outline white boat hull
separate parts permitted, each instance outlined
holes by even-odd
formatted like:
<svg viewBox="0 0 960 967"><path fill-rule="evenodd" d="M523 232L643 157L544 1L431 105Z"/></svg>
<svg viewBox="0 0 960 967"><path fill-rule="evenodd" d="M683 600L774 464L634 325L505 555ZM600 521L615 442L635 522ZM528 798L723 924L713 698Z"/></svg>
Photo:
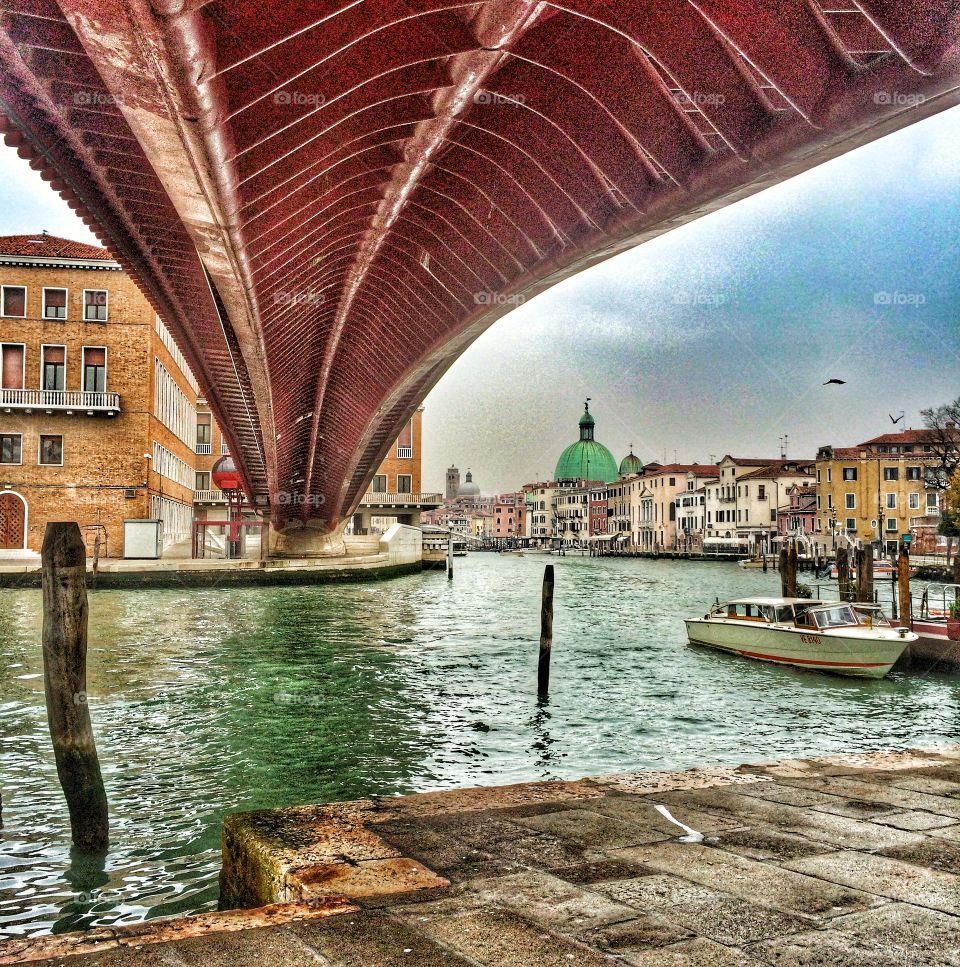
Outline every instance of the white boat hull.
<svg viewBox="0 0 960 967"><path fill-rule="evenodd" d="M896 629L844 629L844 633L806 631L784 625L768 625L746 620L697 618L685 621L690 642L765 661L857 677L879 678L886 675L906 648L918 636L911 634L901 637Z"/></svg>

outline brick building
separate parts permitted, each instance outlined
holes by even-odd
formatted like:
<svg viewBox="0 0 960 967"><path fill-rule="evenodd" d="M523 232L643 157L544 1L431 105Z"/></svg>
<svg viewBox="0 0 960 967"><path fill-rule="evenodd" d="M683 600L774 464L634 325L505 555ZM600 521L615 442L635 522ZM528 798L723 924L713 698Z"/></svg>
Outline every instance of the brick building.
<svg viewBox="0 0 960 967"><path fill-rule="evenodd" d="M189 538L194 493L197 386L173 340L143 295L106 249L43 234L0 237L0 552L39 551L48 520L77 520L90 549L99 531L103 556L123 555L123 520L130 518L161 518L166 547Z"/></svg>

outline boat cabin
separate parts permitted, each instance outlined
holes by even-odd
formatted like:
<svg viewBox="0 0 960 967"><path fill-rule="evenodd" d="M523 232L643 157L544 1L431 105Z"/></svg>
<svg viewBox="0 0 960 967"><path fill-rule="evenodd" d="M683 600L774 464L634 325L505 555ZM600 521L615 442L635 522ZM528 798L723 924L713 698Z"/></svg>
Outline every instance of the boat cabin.
<svg viewBox="0 0 960 967"><path fill-rule="evenodd" d="M878 606L869 604L853 604L842 602L826 602L810 599L754 598L734 601L715 605L708 617L739 621L745 621L792 626L805 630L815 631L864 625L870 627L890 625Z"/></svg>

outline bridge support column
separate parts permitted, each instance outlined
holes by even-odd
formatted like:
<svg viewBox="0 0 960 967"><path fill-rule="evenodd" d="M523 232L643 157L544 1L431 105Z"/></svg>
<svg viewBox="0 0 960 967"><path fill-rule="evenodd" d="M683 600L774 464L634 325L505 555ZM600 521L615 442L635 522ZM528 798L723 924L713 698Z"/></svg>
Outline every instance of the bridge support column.
<svg viewBox="0 0 960 967"><path fill-rule="evenodd" d="M291 558L308 557L337 557L346 555L344 539L345 520L332 530L320 521L289 522L279 528L271 524L269 531L269 553L271 557Z"/></svg>

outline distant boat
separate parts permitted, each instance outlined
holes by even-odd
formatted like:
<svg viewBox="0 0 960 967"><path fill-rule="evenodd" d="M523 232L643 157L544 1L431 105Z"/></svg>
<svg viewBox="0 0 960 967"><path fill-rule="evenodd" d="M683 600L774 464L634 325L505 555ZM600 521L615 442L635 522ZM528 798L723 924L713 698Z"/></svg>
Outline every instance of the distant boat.
<svg viewBox="0 0 960 967"><path fill-rule="evenodd" d="M797 598L762 597L741 599L716 605L705 617L685 620L690 644L699 644L759 660L856 677L880 678L886 675L909 644L917 640L917 635L904 628L894 627L872 606L855 606L842 602L826 602Z"/></svg>

